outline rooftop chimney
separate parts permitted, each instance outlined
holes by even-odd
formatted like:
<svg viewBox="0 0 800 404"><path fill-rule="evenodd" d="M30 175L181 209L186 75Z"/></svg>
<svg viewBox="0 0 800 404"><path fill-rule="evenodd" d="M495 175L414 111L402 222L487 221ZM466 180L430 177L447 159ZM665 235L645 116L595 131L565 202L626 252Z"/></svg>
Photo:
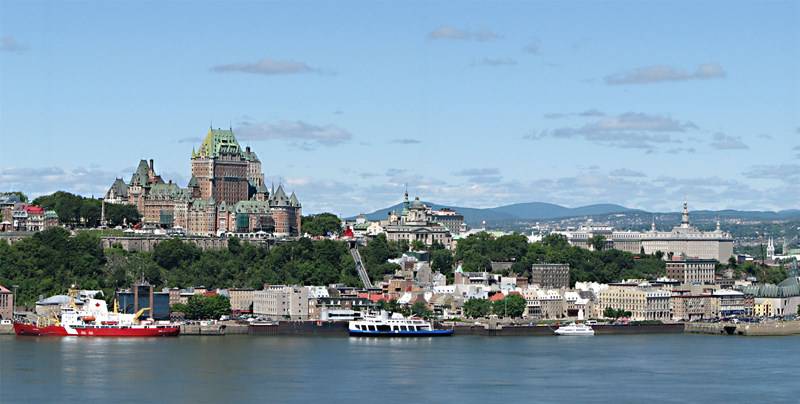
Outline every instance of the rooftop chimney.
<svg viewBox="0 0 800 404"><path fill-rule="evenodd" d="M152 159L150 159L149 162L150 169L154 171L154 160Z"/></svg>

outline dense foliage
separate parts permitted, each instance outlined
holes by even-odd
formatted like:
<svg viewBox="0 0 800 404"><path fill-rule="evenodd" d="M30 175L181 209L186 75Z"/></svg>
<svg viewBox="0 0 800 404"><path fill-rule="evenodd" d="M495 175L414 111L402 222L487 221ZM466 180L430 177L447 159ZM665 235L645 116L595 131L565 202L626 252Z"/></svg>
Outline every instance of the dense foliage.
<svg viewBox="0 0 800 404"><path fill-rule="evenodd" d="M243 287L261 288L265 284L305 284L326 285L332 283L342 283L355 286L360 284L345 243L327 240L313 242L306 238L291 242L281 243L270 248L230 239L228 249L203 251L192 244L176 239L167 240L159 244L153 253L126 252L119 248L101 250L98 235L88 232L80 232L72 238L62 227L41 232L10 245L0 242L0 285L19 285L19 303L29 305L42 296L64 294L72 283L84 289L103 289L107 296L112 296L115 288L128 287L135 281L144 278L157 287L186 287L203 285L210 288Z"/></svg>
<svg viewBox="0 0 800 404"><path fill-rule="evenodd" d="M402 253L408 250L408 244L404 243L388 242L384 234L380 234L368 242L367 246L359 248L362 259L371 279L374 281L383 279L385 275L390 275L400 268L398 265L387 262L388 259L400 257Z"/></svg>
<svg viewBox="0 0 800 404"><path fill-rule="evenodd" d="M610 307L606 307L603 312L603 317L617 319L623 317L631 317L632 313L623 309L617 309Z"/></svg>
<svg viewBox="0 0 800 404"><path fill-rule="evenodd" d="M221 295L210 296L194 295L188 298L187 304L176 304L172 306L171 310L177 312L181 312L185 314L185 318L190 319L219 319L221 316L231 314L230 300L226 297Z"/></svg>
<svg viewBox="0 0 800 404"><path fill-rule="evenodd" d="M491 271L491 261L509 261L513 262L510 272L525 276L529 275L531 265L537 263L565 263L570 265L571 284L580 281L612 282L623 279L640 278L648 279L665 275L665 263L656 255L635 255L615 249L602 249L601 239L597 243L601 249L593 251L569 245L566 239L560 235L549 235L540 242L529 243L524 235L516 234L503 236L496 238L487 233L477 233L459 241L455 254L455 260L463 260L463 271Z"/></svg>
<svg viewBox="0 0 800 404"><path fill-rule="evenodd" d="M517 318L522 317L526 308L527 304L524 298L518 294L511 294L500 300L494 301L492 304L492 312L500 317L506 317Z"/></svg>
<svg viewBox="0 0 800 404"><path fill-rule="evenodd" d="M74 226L96 227L100 224L102 213L102 203L99 199L87 198L62 191L37 198L31 203L42 207L47 210L53 210L57 213L60 223L67 225ZM141 217L135 206L119 204L105 204L105 213L109 226L139 223Z"/></svg>
<svg viewBox="0 0 800 404"><path fill-rule="evenodd" d="M490 314L494 314L500 317L505 317L518 318L523 316L527 304L524 298L518 294L510 294L503 299L492 302L486 299L472 299L468 300L464 303L463 310L464 315L469 318L482 318L486 317Z"/></svg>
<svg viewBox="0 0 800 404"><path fill-rule="evenodd" d="M311 236L326 236L332 234L338 234L341 230L341 220L335 214L329 213L321 213L316 215L304 216L302 218L301 227L303 232Z"/></svg>
<svg viewBox="0 0 800 404"><path fill-rule="evenodd" d="M735 260L729 261L729 265L734 271L736 277L752 276L762 283L768 283L777 284L788 278L788 272L783 265L775 266L763 265L758 262L748 261L741 265L736 264Z"/></svg>

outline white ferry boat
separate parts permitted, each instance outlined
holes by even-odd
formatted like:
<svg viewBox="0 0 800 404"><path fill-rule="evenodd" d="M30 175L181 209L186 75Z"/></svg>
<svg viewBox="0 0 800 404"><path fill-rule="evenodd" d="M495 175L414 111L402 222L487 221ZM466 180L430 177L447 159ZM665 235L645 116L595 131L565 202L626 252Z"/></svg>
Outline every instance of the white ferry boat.
<svg viewBox="0 0 800 404"><path fill-rule="evenodd" d="M349 332L351 336L448 336L453 334L453 330L438 330L434 329L430 322L421 319L407 318L398 313L394 313L390 318L384 314L381 316L369 316L359 320L354 320L349 322Z"/></svg>
<svg viewBox="0 0 800 404"><path fill-rule="evenodd" d="M567 325L560 327L553 332L557 335L564 336L594 336L594 330L589 326L583 323L572 323Z"/></svg>

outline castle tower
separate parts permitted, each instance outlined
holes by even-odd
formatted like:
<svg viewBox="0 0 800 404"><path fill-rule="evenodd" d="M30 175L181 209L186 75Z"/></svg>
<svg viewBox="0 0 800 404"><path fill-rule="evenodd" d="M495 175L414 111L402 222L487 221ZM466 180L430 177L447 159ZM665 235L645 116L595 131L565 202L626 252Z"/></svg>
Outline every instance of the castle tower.
<svg viewBox="0 0 800 404"><path fill-rule="evenodd" d="M191 157L192 175L196 179L200 198L204 199L213 198L219 202L224 201L231 204L248 199L249 184L248 179L248 161L244 152L239 145L231 129L226 130L210 128L198 151Z"/></svg>

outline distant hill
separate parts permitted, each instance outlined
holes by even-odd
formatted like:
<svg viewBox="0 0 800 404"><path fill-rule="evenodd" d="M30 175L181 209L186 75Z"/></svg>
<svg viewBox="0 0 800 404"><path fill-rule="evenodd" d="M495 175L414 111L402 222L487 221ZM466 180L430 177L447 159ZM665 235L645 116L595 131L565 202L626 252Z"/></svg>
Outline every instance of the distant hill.
<svg viewBox="0 0 800 404"><path fill-rule="evenodd" d="M615 204L595 204L572 208L550 203L538 202L520 203L501 206L493 208L473 208L439 204L431 202L423 202L434 209L450 208L464 215L466 224L474 227L480 225L484 221L491 225L504 224L523 221L528 222L579 217L600 216L618 214L649 215L654 214L643 210L629 208ZM690 211L692 217L696 219L723 218L737 218L745 220L787 220L800 218L800 210L796 209L777 211L742 211L729 209L716 211L706 210ZM392 206L366 214L368 220L378 220L385 219L390 211L402 211L402 202ZM658 212L659 215L670 214L680 215L680 212Z"/></svg>
<svg viewBox="0 0 800 404"><path fill-rule="evenodd" d="M544 220L580 216L588 216L630 212L636 211L619 205L609 204L597 204L574 208L569 208L554 204L539 202L521 203L491 208L473 208L445 205L429 202L423 202L428 206L437 209L448 207L464 215L466 223L472 226L478 225L483 221L490 223L517 221L527 221ZM402 202L398 204L366 214L368 220L376 220L385 219L390 211L402 211Z"/></svg>

